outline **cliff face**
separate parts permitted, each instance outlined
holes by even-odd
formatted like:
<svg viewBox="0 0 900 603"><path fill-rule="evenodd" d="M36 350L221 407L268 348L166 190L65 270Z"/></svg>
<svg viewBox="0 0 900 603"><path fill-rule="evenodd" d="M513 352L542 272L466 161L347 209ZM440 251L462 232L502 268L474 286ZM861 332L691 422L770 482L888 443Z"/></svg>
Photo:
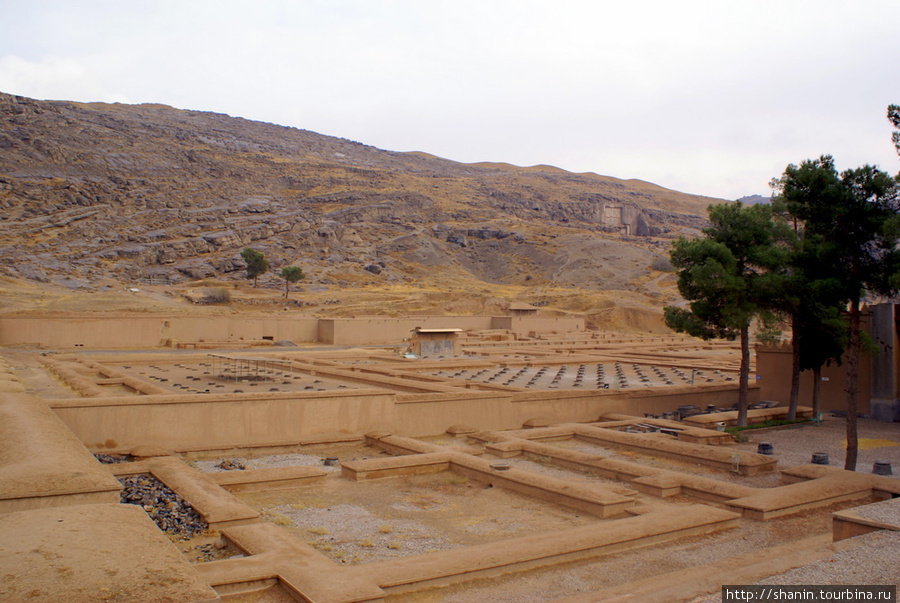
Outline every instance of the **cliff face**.
<svg viewBox="0 0 900 603"><path fill-rule="evenodd" d="M242 248L252 247L265 253L275 267L298 263L319 284L412 283L436 271L461 272L486 283L545 284L615 290L645 274L655 258L666 255L670 240L680 234L693 234L705 224L706 206L718 200L682 194L643 182L572 173L546 166L522 168L501 164L462 164L419 153L398 153L301 130L211 113L179 110L160 105L112 105L33 100L0 93L0 272L8 276L40 280L161 277L174 282L207 277L243 278Z"/></svg>

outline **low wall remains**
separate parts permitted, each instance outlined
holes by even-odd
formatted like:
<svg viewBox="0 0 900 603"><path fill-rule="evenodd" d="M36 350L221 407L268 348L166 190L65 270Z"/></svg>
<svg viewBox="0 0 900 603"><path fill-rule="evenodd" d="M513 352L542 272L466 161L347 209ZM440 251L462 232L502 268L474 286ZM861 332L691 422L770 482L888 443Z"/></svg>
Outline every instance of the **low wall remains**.
<svg viewBox="0 0 900 603"><path fill-rule="evenodd" d="M319 322L319 342L337 345L364 345L386 343L402 343L417 327L433 329L450 328L459 328L465 330L482 330L491 328L492 318L487 316L424 316L418 317L389 318L385 317L347 318L322 319Z"/></svg>
<svg viewBox="0 0 900 603"><path fill-rule="evenodd" d="M585 322L583 318L571 317L512 316L511 316L493 317L491 328L508 330L519 335L527 335L533 332L540 333L572 333L585 331Z"/></svg>
<svg viewBox="0 0 900 603"><path fill-rule="evenodd" d="M48 348L154 348L189 341L232 342L269 340L316 341L318 337L318 319L302 317L287 318L262 316L204 317L132 316L123 315L103 316L90 315L70 317L0 317L0 346L32 346Z"/></svg>
<svg viewBox="0 0 900 603"><path fill-rule="evenodd" d="M77 504L118 503L121 486L92 456L88 450L41 400L23 393L0 393L0 508L0 514L43 507Z"/></svg>
<svg viewBox="0 0 900 603"><path fill-rule="evenodd" d="M135 397L52 400L51 408L88 448L95 451L128 452L139 446L155 446L174 451L217 450L260 447L295 446L315 436L341 437L391 425L394 410L393 393L369 390L354 390L345 392L317 392L300 395L284 393L148 396Z"/></svg>
<svg viewBox="0 0 900 603"><path fill-rule="evenodd" d="M91 315L56 317L0 317L0 346L30 346L48 348L153 348L187 342L206 342L229 343L269 341L316 342L339 345L401 344L415 328L456 328L468 330L510 329L521 336L536 333L564 333L584 330L584 318L502 317L478 316L432 316L397 318L374 317L327 319L294 315L283 316L243 315L208 317L182 317L135 315ZM506 326L497 327L498 321Z"/></svg>
<svg viewBox="0 0 900 603"><path fill-rule="evenodd" d="M625 412L634 415L672 411L685 400L701 406L735 399L737 386L723 386L657 395L641 392L488 392L461 390L457 392L426 394L401 394L379 390L347 390L331 392L179 395L61 399L51 401L52 409L90 450L110 452L128 452L139 446L152 445L179 452L260 447L286 447L314 441L325 441L387 429L398 435L419 437L439 435L462 421L481 430L516 429L535 417L545 417L555 422L592 422L607 413Z"/></svg>
<svg viewBox="0 0 900 603"><path fill-rule="evenodd" d="M786 405L790 397L792 362L790 345L779 346L756 346L756 371L761 400L776 400ZM823 367L820 394L820 407L822 411L846 411L847 395L846 363L839 366L835 364ZM871 380L871 364L864 355L859 367L858 384L858 413L870 414ZM814 383L812 371L801 371L798 404L806 406L812 406Z"/></svg>

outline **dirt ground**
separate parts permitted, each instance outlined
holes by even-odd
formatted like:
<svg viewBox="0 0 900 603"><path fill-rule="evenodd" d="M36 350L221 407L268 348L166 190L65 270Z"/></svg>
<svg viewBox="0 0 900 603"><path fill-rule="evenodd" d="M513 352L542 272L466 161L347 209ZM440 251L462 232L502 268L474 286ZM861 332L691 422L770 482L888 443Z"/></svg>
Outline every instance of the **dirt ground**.
<svg viewBox="0 0 900 603"><path fill-rule="evenodd" d="M549 315L585 314L592 325L609 330L639 333L669 333L663 322L661 306L676 295L673 274L648 271L645 265L635 262L644 255L635 248L620 245L615 253L622 267L629 267L621 290L588 290L578 287L527 284L515 286L475 279L465 272L441 270L430 272L414 283L355 284L347 281L339 287L301 284L291 294L291 301L301 302L301 306L283 303L284 288L279 284L256 287L245 281L205 281L166 286L146 286L106 279L93 283L87 292L56 284L0 277L0 314L11 316L64 316L76 314L131 313L136 315L203 316L240 315L247 312L282 315L288 310L295 315L327 317L406 315L490 315L504 312L510 300L522 299L544 303L544 312ZM205 284L229 289L231 302L227 304L192 304L187 298L205 290Z"/></svg>

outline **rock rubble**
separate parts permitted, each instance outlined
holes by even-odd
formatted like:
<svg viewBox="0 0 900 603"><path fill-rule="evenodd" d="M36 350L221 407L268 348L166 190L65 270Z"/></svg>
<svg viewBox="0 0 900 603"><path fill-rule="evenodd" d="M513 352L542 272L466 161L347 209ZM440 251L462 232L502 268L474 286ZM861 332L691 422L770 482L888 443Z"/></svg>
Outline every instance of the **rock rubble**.
<svg viewBox="0 0 900 603"><path fill-rule="evenodd" d="M129 462L134 460L132 456L127 454L117 454L95 453L94 456L101 464L115 464Z"/></svg>
<svg viewBox="0 0 900 603"><path fill-rule="evenodd" d="M122 503L140 505L161 530L183 539L187 539L208 529L208 525L188 502L157 479L149 475L138 475L118 479L125 486L119 497Z"/></svg>

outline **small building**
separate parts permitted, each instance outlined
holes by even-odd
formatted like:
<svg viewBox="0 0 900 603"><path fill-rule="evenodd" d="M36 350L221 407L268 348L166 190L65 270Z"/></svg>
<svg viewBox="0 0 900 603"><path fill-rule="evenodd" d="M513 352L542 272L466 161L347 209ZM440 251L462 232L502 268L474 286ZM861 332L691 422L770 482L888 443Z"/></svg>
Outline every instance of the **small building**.
<svg viewBox="0 0 900 603"><path fill-rule="evenodd" d="M463 330L458 328L420 328L416 327L410 339L410 352L422 358L451 357L458 355L458 335Z"/></svg>
<svg viewBox="0 0 900 603"><path fill-rule="evenodd" d="M530 316L536 316L538 312L538 308L529 304L522 302L511 302L508 309L511 316L523 317Z"/></svg>

